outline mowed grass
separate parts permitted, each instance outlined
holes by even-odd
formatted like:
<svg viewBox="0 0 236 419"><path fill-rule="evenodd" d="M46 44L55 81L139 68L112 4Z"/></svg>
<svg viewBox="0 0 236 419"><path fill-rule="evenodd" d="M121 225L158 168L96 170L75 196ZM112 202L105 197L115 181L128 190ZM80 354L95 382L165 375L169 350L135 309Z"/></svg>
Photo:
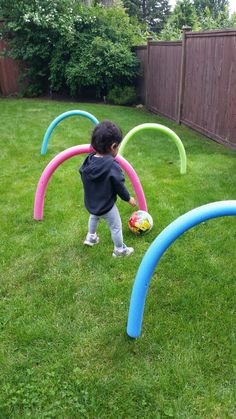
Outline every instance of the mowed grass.
<svg viewBox="0 0 236 419"><path fill-rule="evenodd" d="M1 179L1 254L0 319L1 330L0 349L0 418L30 417L35 418L232 418L236 416L235 310L236 244L236 217L225 217L208 221L188 231L173 243L161 260L153 276L146 300L142 336L134 341L125 334L130 297L135 275L146 250L157 235L177 217L196 207L213 201L236 199L236 153L186 128L168 120L134 108L116 107L98 104L86 104L40 100L2 100L0 101ZM149 210L154 220L154 227L148 235L138 238L129 233L127 222L133 209L120 199L118 205L122 217L125 243L136 248L133 257L118 260L111 257L113 247L108 228L102 222L99 228L100 244L93 248L84 248L83 242L87 229L88 215L83 204L83 192L78 169L85 156L74 157L59 167L49 183L45 201L44 221L40 222L33 221L34 196L38 180L47 163L59 152L70 146L89 142L93 123L83 118L75 117L64 120L57 126L50 139L46 157L39 156L44 133L52 120L61 113L73 109L82 109L92 113L100 120L109 119L118 124L125 134L136 125L147 122L155 122L167 125L179 135L185 146L188 162L187 175L180 175L178 150L173 142L165 136L150 132L138 135L128 144L124 155L137 171L145 192ZM127 186L132 190L128 179Z"/></svg>

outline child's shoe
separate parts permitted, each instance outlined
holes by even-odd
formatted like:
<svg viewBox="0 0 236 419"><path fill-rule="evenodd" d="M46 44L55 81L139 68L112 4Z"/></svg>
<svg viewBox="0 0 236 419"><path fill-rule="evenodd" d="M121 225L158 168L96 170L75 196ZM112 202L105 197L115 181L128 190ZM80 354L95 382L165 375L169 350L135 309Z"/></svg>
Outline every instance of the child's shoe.
<svg viewBox="0 0 236 419"><path fill-rule="evenodd" d="M130 256L134 251L135 250L131 247L127 247L126 245L122 245L124 246L120 249L119 248L115 248L112 255L113 257L117 257Z"/></svg>
<svg viewBox="0 0 236 419"><path fill-rule="evenodd" d="M99 238L96 233L94 234L92 234L88 233L84 242L85 245L89 246L93 246L99 243Z"/></svg>

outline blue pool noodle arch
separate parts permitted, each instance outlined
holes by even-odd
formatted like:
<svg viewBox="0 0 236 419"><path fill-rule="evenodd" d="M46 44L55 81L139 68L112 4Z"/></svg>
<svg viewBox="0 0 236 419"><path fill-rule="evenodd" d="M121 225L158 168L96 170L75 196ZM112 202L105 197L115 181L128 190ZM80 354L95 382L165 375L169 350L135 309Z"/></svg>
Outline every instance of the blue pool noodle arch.
<svg viewBox="0 0 236 419"><path fill-rule="evenodd" d="M45 134L43 140L41 148L41 155L46 155L48 142L54 128L64 119L73 116L78 115L83 116L90 120L95 124L98 124L99 122L96 117L91 114L88 112L80 110L73 110L62 113L58 117L54 119L47 129Z"/></svg>
<svg viewBox="0 0 236 419"><path fill-rule="evenodd" d="M191 228L209 219L225 216L236 216L236 200L230 201L221 201L208 204L194 209L186 213L167 226L157 237L152 243L143 258L138 270L133 287L132 292L128 317L127 333L130 337L135 338L139 337L141 333L143 315L146 295L153 272L161 257L167 249L178 237Z"/></svg>

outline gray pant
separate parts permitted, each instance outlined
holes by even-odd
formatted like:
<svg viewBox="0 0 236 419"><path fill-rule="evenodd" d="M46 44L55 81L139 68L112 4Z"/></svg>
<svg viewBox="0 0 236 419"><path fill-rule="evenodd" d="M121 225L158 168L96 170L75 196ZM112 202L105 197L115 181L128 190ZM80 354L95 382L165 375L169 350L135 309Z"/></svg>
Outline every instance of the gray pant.
<svg viewBox="0 0 236 419"><path fill-rule="evenodd" d="M88 230L90 234L94 234L96 231L97 226L100 220L100 219L104 219L109 227L114 245L116 248L120 248L123 246L123 242L122 225L120 215L117 207L114 205L110 211L100 216L95 216L97 215L90 214L90 216L88 224Z"/></svg>

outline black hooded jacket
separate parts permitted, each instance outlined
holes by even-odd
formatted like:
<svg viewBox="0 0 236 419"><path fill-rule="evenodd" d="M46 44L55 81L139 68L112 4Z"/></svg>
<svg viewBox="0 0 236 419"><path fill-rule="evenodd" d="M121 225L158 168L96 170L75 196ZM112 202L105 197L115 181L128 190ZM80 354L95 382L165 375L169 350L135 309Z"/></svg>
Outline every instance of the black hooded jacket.
<svg viewBox="0 0 236 419"><path fill-rule="evenodd" d="M86 209L92 214L97 215L102 215L108 212L113 206L116 201L118 195L125 201L129 201L130 195L125 186L125 179L122 171L119 165L111 155L105 155L102 157L95 157L95 153L90 153L79 170L82 180L84 188L84 201Z"/></svg>

